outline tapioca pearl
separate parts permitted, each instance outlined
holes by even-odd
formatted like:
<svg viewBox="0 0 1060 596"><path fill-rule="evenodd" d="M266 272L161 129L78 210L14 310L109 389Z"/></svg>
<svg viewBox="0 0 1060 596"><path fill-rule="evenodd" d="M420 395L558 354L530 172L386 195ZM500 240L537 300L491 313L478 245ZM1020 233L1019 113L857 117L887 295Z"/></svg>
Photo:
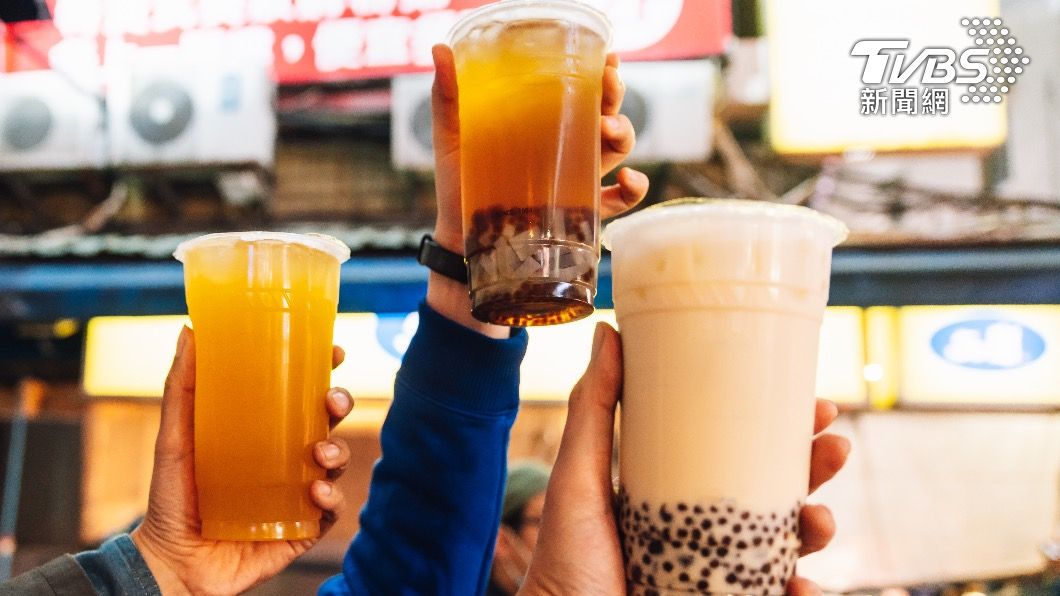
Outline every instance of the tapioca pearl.
<svg viewBox="0 0 1060 596"><path fill-rule="evenodd" d="M663 551L663 545L661 541L657 540L652 540L648 545L648 552L654 555L660 555Z"/></svg>
<svg viewBox="0 0 1060 596"><path fill-rule="evenodd" d="M663 570L667 572L669 572L673 571L674 567L673 563L669 561L664 561L662 565Z"/></svg>
<svg viewBox="0 0 1060 596"><path fill-rule="evenodd" d="M694 551L695 551L699 550L700 546L698 542L694 541L690 541L687 546L689 550Z"/></svg>
<svg viewBox="0 0 1060 596"><path fill-rule="evenodd" d="M696 584L696 588L702 592L704 592L707 590L709 583L705 580L699 580Z"/></svg>
<svg viewBox="0 0 1060 596"><path fill-rule="evenodd" d="M684 539L688 537L689 533L689 531L683 528L681 528L676 530L676 537L679 539Z"/></svg>
<svg viewBox="0 0 1060 596"><path fill-rule="evenodd" d="M699 529L693 529L690 534L690 535L692 539L697 541L701 539L702 537L702 531Z"/></svg>
<svg viewBox="0 0 1060 596"><path fill-rule="evenodd" d="M748 546L746 542L742 540L738 541L737 541L736 545L735 545L738 550L742 550L747 548Z"/></svg>
<svg viewBox="0 0 1060 596"><path fill-rule="evenodd" d="M704 511L703 507L699 505L695 505L693 508L693 512L696 514L700 514L704 513Z"/></svg>
<svg viewBox="0 0 1060 596"><path fill-rule="evenodd" d="M666 508L665 504L660 507L659 514L660 518L663 522L670 523L673 519L673 515Z"/></svg>
<svg viewBox="0 0 1060 596"><path fill-rule="evenodd" d="M748 520L750 517L750 513L745 511L745 512L742 513L740 517L743 520Z"/></svg>
<svg viewBox="0 0 1060 596"><path fill-rule="evenodd" d="M754 531L757 530L758 525L753 523L749 525L748 528L750 531Z"/></svg>
<svg viewBox="0 0 1060 596"><path fill-rule="evenodd" d="M709 564L710 568L714 569L718 568L721 564L720 560L716 559L712 559Z"/></svg>
<svg viewBox="0 0 1060 596"><path fill-rule="evenodd" d="M716 506L712 505L710 507L710 512L712 513L716 513L718 512L718 508Z"/></svg>
<svg viewBox="0 0 1060 596"><path fill-rule="evenodd" d="M763 541L762 537L757 536L752 539L752 545L756 547L760 546Z"/></svg>
<svg viewBox="0 0 1060 596"><path fill-rule="evenodd" d="M706 557L710 557L712 553L712 549L708 547L704 547L699 550L701 556Z"/></svg>
<svg viewBox="0 0 1060 596"><path fill-rule="evenodd" d="M732 506L728 506L726 509L729 514L735 513L733 512L735 511L734 508Z"/></svg>
<svg viewBox="0 0 1060 596"><path fill-rule="evenodd" d="M686 517L685 517L684 521L685 525L689 525L690 526L694 524L695 522L694 518L690 516Z"/></svg>
<svg viewBox="0 0 1060 596"><path fill-rule="evenodd" d="M630 572L631 578L634 582L638 582L642 579L643 573L642 568L636 564L632 564Z"/></svg>
<svg viewBox="0 0 1060 596"><path fill-rule="evenodd" d="M724 517L720 517L717 521L718 525L726 525L728 520Z"/></svg>
<svg viewBox="0 0 1060 596"><path fill-rule="evenodd" d="M679 549L683 547L683 543L679 541L675 540L670 543L673 548L675 549Z"/></svg>
<svg viewBox="0 0 1060 596"><path fill-rule="evenodd" d="M684 582L686 583L690 581L690 577L687 573L683 572L678 575L678 579L680 582Z"/></svg>
<svg viewBox="0 0 1060 596"><path fill-rule="evenodd" d="M700 575L703 577L709 577L711 572L710 568L706 566L702 566L700 570Z"/></svg>
<svg viewBox="0 0 1060 596"><path fill-rule="evenodd" d="M729 551L727 547L722 546L722 547L717 548L716 552L717 556L721 557L725 557L727 556Z"/></svg>
<svg viewBox="0 0 1060 596"><path fill-rule="evenodd" d="M771 571L772 567L770 563L766 561L759 569L760 572L764 573L768 573Z"/></svg>
<svg viewBox="0 0 1060 596"><path fill-rule="evenodd" d="M649 554L645 553L646 554L643 554L641 558L641 562L645 565L650 565L652 560L652 558Z"/></svg>
<svg viewBox="0 0 1060 596"><path fill-rule="evenodd" d="M682 512L687 511L688 507L685 503L682 502L677 504L677 510Z"/></svg>
<svg viewBox="0 0 1060 596"><path fill-rule="evenodd" d="M769 546L773 546L775 541L773 537L769 537L767 540L767 545Z"/></svg>
<svg viewBox="0 0 1060 596"><path fill-rule="evenodd" d="M736 584L738 580L737 576L733 573L730 572L730 573L726 575L725 579L727 583L732 584Z"/></svg>
<svg viewBox="0 0 1060 596"><path fill-rule="evenodd" d="M729 546L732 542L732 538L730 536L726 535L721 538L721 544L725 546Z"/></svg>
<svg viewBox="0 0 1060 596"><path fill-rule="evenodd" d="M711 536L708 536L707 545L713 547L718 546L718 542L713 535L709 535Z"/></svg>
<svg viewBox="0 0 1060 596"><path fill-rule="evenodd" d="M738 523L737 523L732 526L732 532L735 533L740 533L742 530L742 525Z"/></svg>
<svg viewBox="0 0 1060 596"><path fill-rule="evenodd" d="M739 584L745 589L746 589L750 588L752 584L752 580L744 580Z"/></svg>
<svg viewBox="0 0 1060 596"><path fill-rule="evenodd" d="M700 528L702 528L702 530L710 530L713 524L712 524L711 520L707 519L703 519L700 524Z"/></svg>

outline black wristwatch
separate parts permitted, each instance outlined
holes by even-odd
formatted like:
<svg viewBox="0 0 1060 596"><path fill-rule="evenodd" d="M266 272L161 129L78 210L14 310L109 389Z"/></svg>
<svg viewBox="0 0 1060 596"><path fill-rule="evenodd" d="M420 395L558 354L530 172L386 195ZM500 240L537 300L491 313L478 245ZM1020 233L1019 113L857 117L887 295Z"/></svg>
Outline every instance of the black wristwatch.
<svg viewBox="0 0 1060 596"><path fill-rule="evenodd" d="M417 258L419 263L444 276L464 284L468 284L468 273L465 258L461 255L444 248L435 241L430 234L425 234L421 240Z"/></svg>

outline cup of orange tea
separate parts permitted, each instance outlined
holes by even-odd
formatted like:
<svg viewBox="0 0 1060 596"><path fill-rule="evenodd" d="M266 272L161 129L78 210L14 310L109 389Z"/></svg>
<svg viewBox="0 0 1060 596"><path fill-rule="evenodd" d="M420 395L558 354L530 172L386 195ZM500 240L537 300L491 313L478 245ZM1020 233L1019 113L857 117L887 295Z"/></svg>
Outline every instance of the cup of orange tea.
<svg viewBox="0 0 1060 596"><path fill-rule="evenodd" d="M570 0L504 0L471 12L454 25L449 37L456 65L459 105L464 238L474 317L487 322L518 326L551 325L575 320L592 314L599 259L600 130L602 79L612 29L604 14L582 2Z"/></svg>
<svg viewBox="0 0 1060 596"><path fill-rule="evenodd" d="M310 500L310 483L324 477L324 470L313 462L312 447L328 435L328 417L324 402L330 379L333 333L338 301L340 264L349 258L349 247L327 236L264 232L210 234L180 244L174 256L184 264L187 306L195 333L195 472L202 537L221 540L297 540L319 536L321 512Z"/></svg>

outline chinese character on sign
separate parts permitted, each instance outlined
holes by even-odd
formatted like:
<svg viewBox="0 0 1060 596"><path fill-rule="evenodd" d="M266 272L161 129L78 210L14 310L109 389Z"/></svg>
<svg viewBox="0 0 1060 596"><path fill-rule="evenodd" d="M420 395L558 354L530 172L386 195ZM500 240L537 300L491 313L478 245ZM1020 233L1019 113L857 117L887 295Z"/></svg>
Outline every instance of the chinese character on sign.
<svg viewBox="0 0 1060 596"><path fill-rule="evenodd" d="M861 90L860 102L862 115L871 115L886 114L886 103L888 99L885 88L872 88L866 87Z"/></svg>
<svg viewBox="0 0 1060 596"><path fill-rule="evenodd" d="M925 89L922 98L922 103L921 105L923 114L938 115L944 115L948 114L949 98L949 89L944 87L930 87Z"/></svg>
<svg viewBox="0 0 1060 596"><path fill-rule="evenodd" d="M895 87L891 89L892 93L892 101L893 113L897 114L917 115L917 90L912 87Z"/></svg>

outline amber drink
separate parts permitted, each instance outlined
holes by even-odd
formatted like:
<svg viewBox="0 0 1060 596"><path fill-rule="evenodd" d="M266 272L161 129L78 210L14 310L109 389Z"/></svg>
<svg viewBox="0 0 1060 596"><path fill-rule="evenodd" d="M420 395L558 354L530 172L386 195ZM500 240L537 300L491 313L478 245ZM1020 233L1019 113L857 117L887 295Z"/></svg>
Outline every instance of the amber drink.
<svg viewBox="0 0 1060 596"><path fill-rule="evenodd" d="M456 64L459 94L464 237L474 316L489 323L522 326L559 324L581 318L593 312L599 257L600 130L602 77L611 31L605 15L579 2L506 0L476 10L457 23L450 36Z"/></svg>
<svg viewBox="0 0 1060 596"><path fill-rule="evenodd" d="M225 540L298 540L318 536L321 512L309 499L310 483L325 476L312 457L313 444L327 437L328 423L324 400L330 379L333 331L337 308L340 263L349 257L349 249L339 241L324 236L258 232L208 235L182 244L174 255L184 263L187 304L195 333L196 372L195 421L195 475L203 538Z"/></svg>

